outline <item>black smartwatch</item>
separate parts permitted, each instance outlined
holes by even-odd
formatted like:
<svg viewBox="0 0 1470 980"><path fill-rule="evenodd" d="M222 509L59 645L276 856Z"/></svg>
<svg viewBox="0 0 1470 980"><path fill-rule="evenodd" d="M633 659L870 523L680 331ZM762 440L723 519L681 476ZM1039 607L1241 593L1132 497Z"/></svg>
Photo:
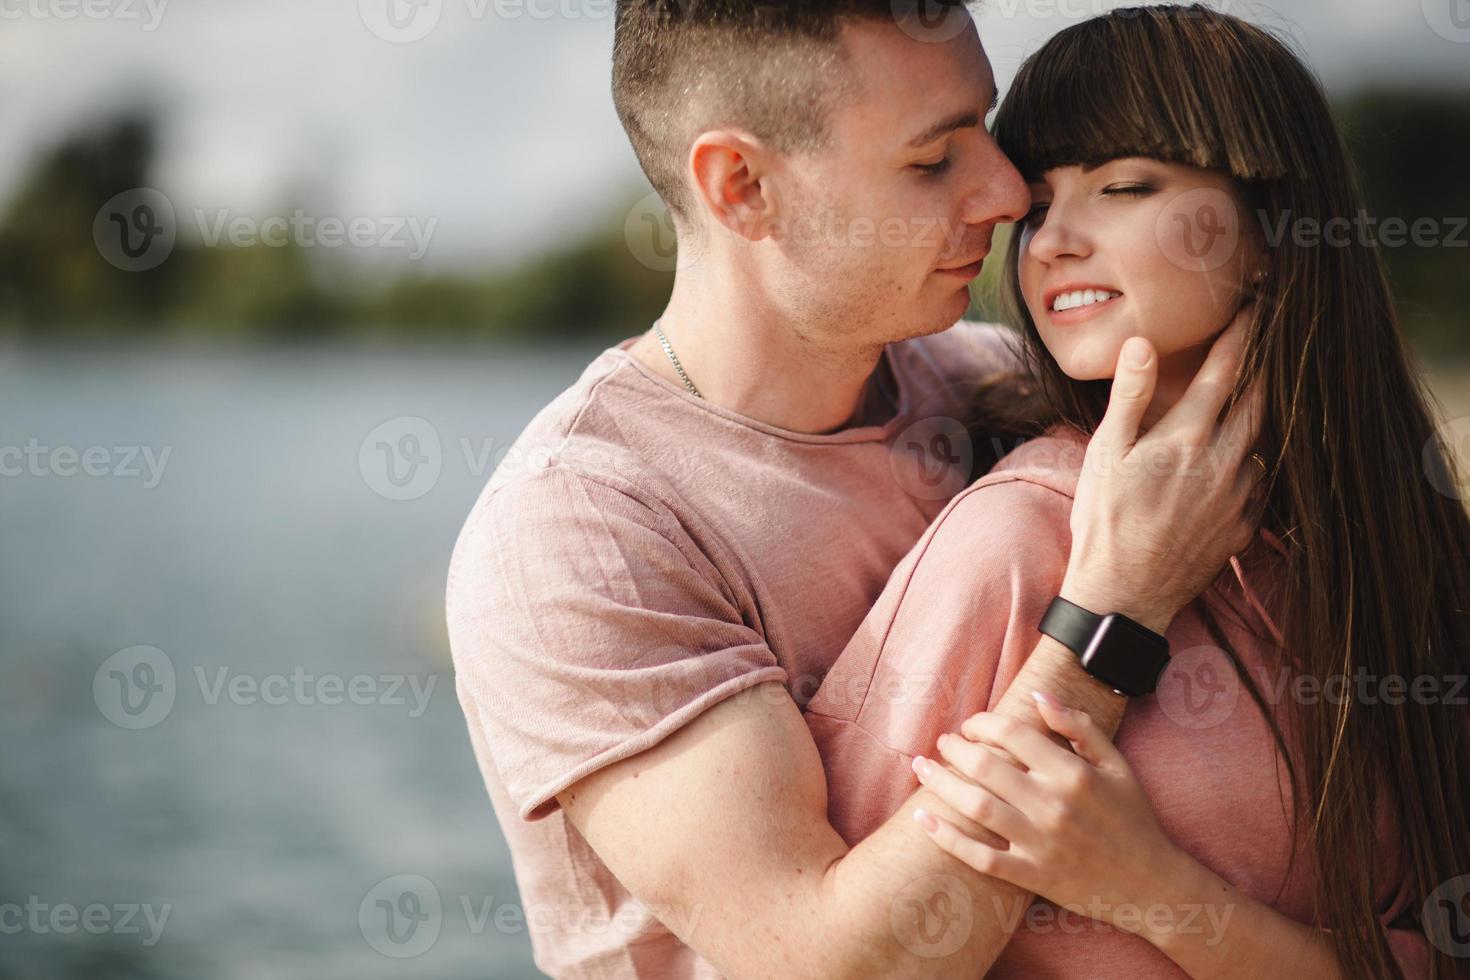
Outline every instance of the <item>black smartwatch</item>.
<svg viewBox="0 0 1470 980"><path fill-rule="evenodd" d="M1121 614L1098 615L1058 596L1050 604L1038 628L1040 632L1054 639L1077 654L1081 665L1088 674L1122 694L1135 697L1154 692L1159 677L1169 660L1169 645L1165 638Z"/></svg>

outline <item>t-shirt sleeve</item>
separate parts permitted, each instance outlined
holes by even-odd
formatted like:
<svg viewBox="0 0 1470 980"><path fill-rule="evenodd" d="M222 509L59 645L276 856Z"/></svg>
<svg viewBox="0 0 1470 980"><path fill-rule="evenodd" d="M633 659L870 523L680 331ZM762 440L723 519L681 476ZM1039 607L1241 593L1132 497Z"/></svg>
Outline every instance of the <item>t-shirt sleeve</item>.
<svg viewBox="0 0 1470 980"><path fill-rule="evenodd" d="M1035 647L1040 635L1035 628L1060 586L1070 547L1070 496L1022 479L995 480L970 489L946 510L895 571L872 611L836 662L808 705L806 717L828 776L830 821L849 844L861 839L886 820L919 785L908 766L915 754L932 755L939 734L957 729L972 714L994 708Z"/></svg>
<svg viewBox="0 0 1470 980"><path fill-rule="evenodd" d="M761 682L786 682L786 673L759 634L743 619L728 583L672 513L654 500L636 498L634 493L556 466L498 488L475 508L455 548L445 603L458 688L476 746L487 752L523 820L544 817L557 807L555 795L593 771L650 748L722 699Z"/></svg>

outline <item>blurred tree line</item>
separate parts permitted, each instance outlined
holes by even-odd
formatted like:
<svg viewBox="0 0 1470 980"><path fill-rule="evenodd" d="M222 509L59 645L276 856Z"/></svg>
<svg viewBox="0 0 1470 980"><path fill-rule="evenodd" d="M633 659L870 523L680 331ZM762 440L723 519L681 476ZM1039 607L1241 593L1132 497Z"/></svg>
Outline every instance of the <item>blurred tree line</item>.
<svg viewBox="0 0 1470 980"><path fill-rule="evenodd" d="M0 203L0 334L31 341L190 335L274 339L377 336L454 339L516 339L526 337L621 337L645 329L666 298L672 274L653 270L633 255L624 236L625 209L607 214L585 236L514 266L472 275L413 267L390 274L352 269L298 243L235 245L191 240L181 215L177 240L164 261L147 271L124 271L105 259L92 235L99 208L115 194L152 185L157 126L152 114L139 110L70 137L42 157L8 202ZM1470 184L1463 167L1470 154L1470 94L1383 90L1348 99L1338 106L1375 218L1435 219L1444 241L1437 245L1382 245L1407 330L1421 351L1438 359L1470 355L1463 301L1450 295L1470 268L1470 230L1460 225L1457 245L1447 237L1470 215Z"/></svg>

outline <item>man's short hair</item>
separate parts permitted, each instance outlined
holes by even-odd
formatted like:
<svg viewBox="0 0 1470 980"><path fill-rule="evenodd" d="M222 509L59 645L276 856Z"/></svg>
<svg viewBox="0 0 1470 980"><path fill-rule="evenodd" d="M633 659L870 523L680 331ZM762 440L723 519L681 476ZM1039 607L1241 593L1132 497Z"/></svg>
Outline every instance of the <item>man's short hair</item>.
<svg viewBox="0 0 1470 980"><path fill-rule="evenodd" d="M827 117L841 89L841 23L856 19L899 20L917 10L967 6L963 0L617 0L612 85L615 106L646 176L672 212L687 217L689 203L681 174L686 154L698 132L713 125L737 125L785 153L820 149L827 137Z"/></svg>

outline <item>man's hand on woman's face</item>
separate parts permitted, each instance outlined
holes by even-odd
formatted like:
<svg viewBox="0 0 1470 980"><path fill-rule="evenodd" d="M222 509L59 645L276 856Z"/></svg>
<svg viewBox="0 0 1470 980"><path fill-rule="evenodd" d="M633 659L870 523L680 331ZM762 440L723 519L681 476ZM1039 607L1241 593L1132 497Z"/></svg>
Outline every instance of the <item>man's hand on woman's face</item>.
<svg viewBox="0 0 1470 980"><path fill-rule="evenodd" d="M1060 595L1098 614L1120 612L1162 634L1178 610L1205 590L1231 557L1250 543L1257 531L1256 489L1262 477L1261 468L1247 461L1260 429L1263 398L1255 389L1237 402L1223 422L1217 421L1237 381L1244 335L1254 310L1246 305L1217 340L1185 394L1145 435L1138 432L1157 380L1158 358L1146 341L1135 337L1123 346L1106 414L1088 447L1071 515L1072 550Z"/></svg>

